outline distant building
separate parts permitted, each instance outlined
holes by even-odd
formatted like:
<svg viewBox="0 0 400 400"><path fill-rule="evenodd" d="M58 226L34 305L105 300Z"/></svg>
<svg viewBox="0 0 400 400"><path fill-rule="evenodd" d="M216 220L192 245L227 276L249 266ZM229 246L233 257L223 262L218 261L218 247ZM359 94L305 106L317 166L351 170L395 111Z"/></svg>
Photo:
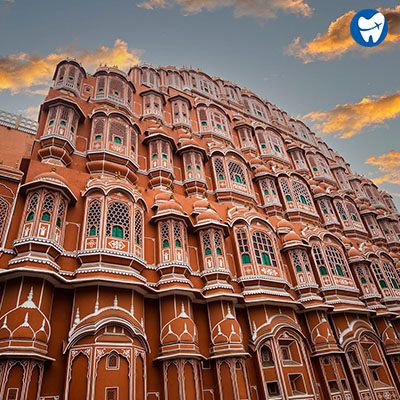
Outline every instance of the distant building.
<svg viewBox="0 0 400 400"><path fill-rule="evenodd" d="M254 93L194 69L142 65L131 69L127 75L116 68L102 67L90 76L78 62L66 59L58 64L48 96L42 104L36 138L34 124L0 114L1 125L10 117L10 131L0 127L0 279L2 294L0 305L0 398L10 400L104 399L191 400L235 399L362 400L399 399L400 375L400 217L391 197L366 178L352 172L348 163L302 123Z"/></svg>

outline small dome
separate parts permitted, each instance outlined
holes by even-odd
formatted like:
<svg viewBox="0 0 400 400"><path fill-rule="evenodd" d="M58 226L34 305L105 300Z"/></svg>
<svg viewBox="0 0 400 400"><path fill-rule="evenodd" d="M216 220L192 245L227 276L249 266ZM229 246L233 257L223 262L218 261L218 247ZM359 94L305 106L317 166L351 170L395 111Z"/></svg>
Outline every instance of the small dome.
<svg viewBox="0 0 400 400"><path fill-rule="evenodd" d="M341 239L344 244L348 244L350 245L352 244L350 239L345 236L342 236Z"/></svg>
<svg viewBox="0 0 400 400"><path fill-rule="evenodd" d="M154 199L156 203L160 203L169 201L171 198L171 194L167 192L160 192L155 195Z"/></svg>
<svg viewBox="0 0 400 400"><path fill-rule="evenodd" d="M319 183L313 179L309 179L308 181L309 185L316 185Z"/></svg>
<svg viewBox="0 0 400 400"><path fill-rule="evenodd" d="M313 189L313 193L316 194L324 194L325 192L325 191L322 187L318 186L317 186Z"/></svg>
<svg viewBox="0 0 400 400"><path fill-rule="evenodd" d="M279 221L277 225L278 229L281 228L293 230L293 226L292 223L287 220L283 218L281 221Z"/></svg>
<svg viewBox="0 0 400 400"><path fill-rule="evenodd" d="M159 206L157 214L172 210L178 211L178 212L183 214L183 209L182 205L177 202L171 195L171 197L169 201L164 202Z"/></svg>
<svg viewBox="0 0 400 400"><path fill-rule="evenodd" d="M286 244L293 242L300 242L301 244L301 239L299 235L294 231L293 230L286 234L283 239L283 243Z"/></svg>
<svg viewBox="0 0 400 400"><path fill-rule="evenodd" d="M361 257L362 255L360 251L354 247L351 247L351 248L348 252L349 257L353 257L351 258L357 257Z"/></svg>
<svg viewBox="0 0 400 400"><path fill-rule="evenodd" d="M198 200L193 203L193 210L196 211L205 210L208 208L209 202L207 199L208 198L203 198L199 200Z"/></svg>
<svg viewBox="0 0 400 400"><path fill-rule="evenodd" d="M250 161L250 165L254 167L254 166L261 165L262 165L262 160L260 158L256 157L254 159L253 157Z"/></svg>
<svg viewBox="0 0 400 400"><path fill-rule="evenodd" d="M65 185L68 186L67 182L65 178L58 174L54 171L50 171L52 172L48 172L42 173L36 176L33 180L34 181L41 180L48 181L52 181L56 180L59 181Z"/></svg>
<svg viewBox="0 0 400 400"><path fill-rule="evenodd" d="M205 211L204 211L197 216L197 223L211 222L214 221L219 223L220 222L219 217L215 210L209 208Z"/></svg>

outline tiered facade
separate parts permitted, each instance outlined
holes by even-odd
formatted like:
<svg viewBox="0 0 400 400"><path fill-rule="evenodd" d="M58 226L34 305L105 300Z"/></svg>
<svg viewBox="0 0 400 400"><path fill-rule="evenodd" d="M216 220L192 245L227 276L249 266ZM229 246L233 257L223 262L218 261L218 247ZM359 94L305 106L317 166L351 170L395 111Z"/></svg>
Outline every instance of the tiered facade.
<svg viewBox="0 0 400 400"><path fill-rule="evenodd" d="M0 307L0 398L10 400L102 399L107 400L231 400L286 399L312 400L364 400L399 399L400 377L400 233L399 214L390 195L381 191L369 180L352 172L349 165L301 122L251 92L195 69L143 66L132 68L127 74L114 67L100 67L92 76L76 61L64 60L57 66L50 91L40 110L38 133L29 159L23 159L19 168L0 165L1 302Z"/></svg>

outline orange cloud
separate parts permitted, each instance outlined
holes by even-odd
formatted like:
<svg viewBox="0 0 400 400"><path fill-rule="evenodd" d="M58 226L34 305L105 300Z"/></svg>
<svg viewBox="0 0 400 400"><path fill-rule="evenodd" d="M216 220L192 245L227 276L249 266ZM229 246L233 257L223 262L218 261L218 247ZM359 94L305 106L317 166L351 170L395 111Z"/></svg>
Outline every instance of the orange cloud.
<svg viewBox="0 0 400 400"><path fill-rule="evenodd" d="M394 44L400 43L400 5L393 9L377 9L384 14L388 23L388 34L385 40L378 47L366 49L360 46L352 39L350 32L350 23L356 11L350 11L338 18L330 24L327 32L323 34L319 34L312 40L308 42L303 42L299 36L288 46L287 51L288 54L302 59L305 64L317 60L321 60L326 61L341 56L347 52L357 50L369 54L373 52L385 50Z"/></svg>
<svg viewBox="0 0 400 400"><path fill-rule="evenodd" d="M97 67L101 64L118 65L119 68L124 69L136 64L140 61L140 51L135 49L130 49L125 41L117 39L112 47L101 46L93 50L77 49L74 45L68 48L42 57L32 53L19 53L0 58L0 92L4 90L10 90L13 94L36 86L48 85L56 66L58 62L67 57L76 58L88 69L93 69Z"/></svg>
<svg viewBox="0 0 400 400"><path fill-rule="evenodd" d="M349 138L361 132L363 128L377 124L381 124L387 120L396 118L400 113L400 93L396 93L388 96L375 96L364 98L359 103L350 103L342 105L338 105L332 110L323 112L319 111L309 113L303 117L317 123L315 128L323 134L337 134L342 138Z"/></svg>
<svg viewBox="0 0 400 400"><path fill-rule="evenodd" d="M211 11L222 8L233 7L235 17L251 16L261 18L272 18L276 16L276 12L280 10L284 12L298 14L305 16L311 16L313 9L303 0L147 0L137 5L139 7L149 9L164 8L171 7L175 5L181 6L185 15L195 14L204 10Z"/></svg>
<svg viewBox="0 0 400 400"><path fill-rule="evenodd" d="M373 156L367 159L366 162L368 164L373 165L378 167L379 171L383 172L384 174L372 180L377 184L381 184L385 182L393 184L400 184L400 151L392 150L387 153L379 156Z"/></svg>

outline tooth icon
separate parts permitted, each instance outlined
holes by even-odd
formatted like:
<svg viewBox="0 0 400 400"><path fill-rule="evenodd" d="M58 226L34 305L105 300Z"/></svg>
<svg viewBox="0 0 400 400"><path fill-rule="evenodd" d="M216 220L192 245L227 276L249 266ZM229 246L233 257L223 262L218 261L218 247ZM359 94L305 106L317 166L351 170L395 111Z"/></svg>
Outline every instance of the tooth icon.
<svg viewBox="0 0 400 400"><path fill-rule="evenodd" d="M365 17L360 17L358 21L358 25L360 29L360 33L364 40L367 44L372 36L373 43L377 43L380 38L382 34L385 23L385 18L383 14L378 12L374 16L367 20Z"/></svg>

